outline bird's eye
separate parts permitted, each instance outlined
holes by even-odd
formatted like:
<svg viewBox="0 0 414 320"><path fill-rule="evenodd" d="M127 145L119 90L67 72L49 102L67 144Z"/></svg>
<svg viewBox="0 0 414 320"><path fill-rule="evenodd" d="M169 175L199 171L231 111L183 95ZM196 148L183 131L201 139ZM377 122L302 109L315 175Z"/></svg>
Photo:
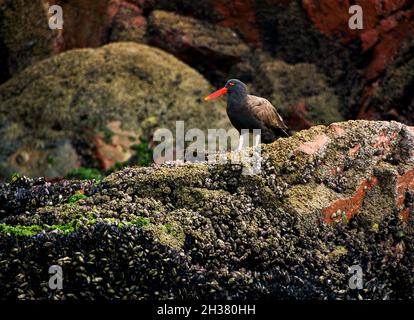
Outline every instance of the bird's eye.
<svg viewBox="0 0 414 320"><path fill-rule="evenodd" d="M234 86L236 84L232 82L229 83L230 86Z"/></svg>

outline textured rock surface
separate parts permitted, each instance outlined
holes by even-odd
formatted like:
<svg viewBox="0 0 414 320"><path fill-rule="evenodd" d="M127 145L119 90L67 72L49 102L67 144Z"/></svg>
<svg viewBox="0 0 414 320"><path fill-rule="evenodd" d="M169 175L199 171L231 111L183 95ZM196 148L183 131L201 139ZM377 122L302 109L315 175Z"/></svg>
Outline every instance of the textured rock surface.
<svg viewBox="0 0 414 320"><path fill-rule="evenodd" d="M241 61L243 56L249 53L249 49L245 43L241 41L237 34L231 29L222 27L203 21L188 17L178 15L167 11L156 10L151 13L149 20L149 25L148 40L150 44L160 47L178 57L207 76L214 83L223 81L227 76L232 66Z"/></svg>
<svg viewBox="0 0 414 320"><path fill-rule="evenodd" d="M0 0L0 84L26 67L53 54L53 46L57 36L57 33L49 29L47 21L47 11L43 4L42 0L24 1L26 0Z"/></svg>
<svg viewBox="0 0 414 320"><path fill-rule="evenodd" d="M44 0L45 4L53 5L55 4L61 6L63 11L64 27L57 43L56 50L60 52L76 48L94 47L98 47L107 42L107 34L112 21L111 21L108 8L111 2L110 0Z"/></svg>
<svg viewBox="0 0 414 320"><path fill-rule="evenodd" d="M242 55L243 49L235 56L221 53L222 48L229 48L227 34L235 32L242 44L229 47L238 48L248 45L252 54L257 47L272 55L269 64L274 58L291 64L306 63L315 65L318 71L326 76L327 84L339 98L339 110L345 119L395 120L410 124L414 123L411 110L413 98L411 66L414 34L414 8L411 0L314 1L310 0L222 0L178 1L162 0L73 0L43 0L44 4L60 4L64 10L65 26L56 41L54 32L45 31L47 20L40 7L40 1L34 1L23 9L18 9L23 1L2 0L3 4L8 4L4 28L0 32L1 62L6 65L1 70L0 81L4 81L30 62L49 55L51 44L59 52L74 48L95 47L114 41L130 41L145 43L149 40L154 44L174 54L201 72L217 88L227 79L237 75L231 67L241 59L241 64L254 71L256 67L248 60L249 54ZM361 5L364 13L364 30L352 30L348 29L349 9L351 4ZM159 36L148 39L148 18L161 10L168 11L168 19L159 19L154 24ZM304 119L298 120L284 115L287 120L304 125L300 128L307 128L309 123ZM194 40L203 36L208 44L206 49ZM212 35L212 30L227 30L226 36ZM23 10L31 10L33 15L20 15ZM21 28L21 24L32 24L35 28ZM36 17L36 24L28 20L27 16ZM398 84L396 94L388 92L394 88ZM248 72L246 81L253 79ZM330 122L328 118L318 123ZM213 49L209 55L205 53Z"/></svg>
<svg viewBox="0 0 414 320"><path fill-rule="evenodd" d="M145 37L146 33L147 21L146 17L143 15L143 11L140 6L133 3L122 1L112 0L108 9L109 13L109 18L112 22L109 33L109 42L126 41L132 41L140 43L145 43L146 41Z"/></svg>
<svg viewBox="0 0 414 320"><path fill-rule="evenodd" d="M32 176L51 173L51 177L65 175L68 169L65 165L65 153L59 150L67 150L66 165L76 162L76 152L81 165L88 166L95 166L99 164L106 169L117 161L124 161L129 152L129 145L140 143L138 138L147 130L151 135L157 127L175 129L175 121L180 120L185 121L186 129L197 128L204 130L211 128L225 128L229 126L223 100L207 105L203 103L202 97L213 89L207 81L196 71L165 52L148 46L131 43L116 43L97 49L72 50L53 57L28 68L12 79L0 86L0 146L0 177L4 179L15 172Z"/></svg>
<svg viewBox="0 0 414 320"><path fill-rule="evenodd" d="M95 187L89 184L51 184L22 178L1 186L0 225L1 297L74 299L91 298L218 298L275 297L279 298L410 299L414 297L413 197L414 187L414 129L395 122L353 121L315 127L263 147L262 171L256 175L241 175L241 165L219 164L213 165L193 164L147 168L128 168L113 174ZM65 276L64 291L49 292L47 285L49 265L61 264ZM349 268L359 264L363 271L364 289L355 291L348 288ZM74 202L73 197L67 198L69 190L81 190L81 200Z"/></svg>
<svg viewBox="0 0 414 320"><path fill-rule="evenodd" d="M413 88L414 78L414 41L405 43L403 47L401 55L391 64L387 67L382 78L377 80L367 88L363 105L359 112L358 118L379 119L384 118L390 120L397 120L406 123L413 123L414 97L414 92Z"/></svg>
<svg viewBox="0 0 414 320"><path fill-rule="evenodd" d="M287 123L290 129L295 130L299 130L303 128L308 128L316 124L323 124L325 125L343 120L341 113L339 111L340 105L339 100L333 89L329 87L327 79L324 75L320 73L315 65L306 63L288 64L280 60L264 59L254 62L257 66L252 73L252 83L257 95L266 96L281 112L288 121Z"/></svg>

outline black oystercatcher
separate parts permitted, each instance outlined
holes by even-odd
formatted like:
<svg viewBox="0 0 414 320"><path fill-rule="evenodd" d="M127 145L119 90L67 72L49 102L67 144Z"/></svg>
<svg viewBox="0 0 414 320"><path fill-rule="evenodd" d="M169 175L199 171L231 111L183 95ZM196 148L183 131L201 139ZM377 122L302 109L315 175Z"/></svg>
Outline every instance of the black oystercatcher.
<svg viewBox="0 0 414 320"><path fill-rule="evenodd" d="M287 132L288 128L274 106L266 99L248 94L246 85L238 79L232 79L227 81L226 85L222 88L205 97L205 100L211 100L217 98L223 94L227 94L227 113L230 120L233 125L239 132L243 129L253 130L254 129L261 129L261 141L265 143L270 143L274 141L279 137L288 136ZM243 138L241 135L241 139L239 149L243 143Z"/></svg>

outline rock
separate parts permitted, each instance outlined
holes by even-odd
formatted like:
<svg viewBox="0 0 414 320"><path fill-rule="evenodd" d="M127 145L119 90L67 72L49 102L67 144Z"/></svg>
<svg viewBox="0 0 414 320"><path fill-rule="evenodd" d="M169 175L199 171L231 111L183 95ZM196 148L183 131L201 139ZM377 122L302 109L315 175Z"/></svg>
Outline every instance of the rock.
<svg viewBox="0 0 414 320"><path fill-rule="evenodd" d="M247 45L243 43L235 32L231 29L218 26L203 21L188 17L182 16L166 11L154 10L149 17L149 27L148 40L150 44L157 46L173 54L199 71L214 83L223 82L232 66L241 61L243 56L249 53Z"/></svg>
<svg viewBox="0 0 414 320"><path fill-rule="evenodd" d="M411 96L404 93L401 98L395 97L399 102L388 102L385 96L394 76L404 82L402 88L410 88L410 76L402 78L393 69L401 69L401 65L410 65L412 46L410 42L414 34L414 11L409 0L385 1L379 5L377 0L367 0L360 3L364 13L364 30L351 30L348 26L350 1L323 2L310 0L250 0L246 1L230 0L173 1L167 0L107 0L103 1L75 0L44 0L44 4L57 4L63 6L65 25L64 30L57 33L47 29L46 16L40 0L36 0L21 10L22 1L3 0L0 16L3 25L0 32L0 61L5 65L1 69L0 82L6 80L30 64L54 53L76 48L97 47L110 42L127 41L142 43L149 41L154 45L163 48L196 69L216 87L220 86L229 78L234 78L241 73L248 76L242 79L257 86L251 76L258 67L249 60L256 50L262 50L271 55L273 60L282 60L290 64L305 63L315 65L318 71L325 76L325 81L338 97L339 110L345 119L374 119L396 120L409 123L413 121L404 111L395 109L395 103L403 109L406 100L411 104ZM308 128L313 122L302 115L305 104L297 102L294 108L300 116L289 119L298 128ZM20 15L29 9L37 19L35 23L24 20L27 15ZM35 25L29 32L22 33L20 26L27 24ZM148 17L152 22L148 30ZM199 40L203 40L207 45L201 44Z"/></svg>
<svg viewBox="0 0 414 320"><path fill-rule="evenodd" d="M310 19L321 32L329 37L337 37L341 42L346 43L359 39L362 43L362 49L365 51L371 49L373 50L372 58L366 70L366 75L369 80L378 77L385 68L388 63L392 62L398 54L403 42L414 35L414 10L407 0L394 1L388 1L382 5L378 5L375 0L370 0L359 3L363 11L364 25L362 30L351 30L348 26L349 15L348 10L350 6L350 2L335 1L329 4L311 0L304 0L303 5Z"/></svg>
<svg viewBox="0 0 414 320"><path fill-rule="evenodd" d="M0 163L0 171L2 177L10 177L16 173L33 176L59 177L72 170L72 169L80 166L79 158L77 153L69 139L64 139L60 140L46 142L34 141L34 144L28 144L20 146L10 155L6 161ZM2 150L3 155L5 152L7 150ZM40 142L41 145L35 145Z"/></svg>
<svg viewBox="0 0 414 320"><path fill-rule="evenodd" d="M146 33L147 19L144 17L142 9L137 5L127 2L121 2L117 0L112 0L109 7L110 17L112 24L109 33L109 42L114 42L131 41L139 43L145 43L146 41L145 37Z"/></svg>
<svg viewBox="0 0 414 320"><path fill-rule="evenodd" d="M0 0L0 84L28 66L53 54L53 46L57 36L57 33L49 29L46 9L43 4L42 0L25 1L23 0Z"/></svg>
<svg viewBox="0 0 414 320"><path fill-rule="evenodd" d="M62 7L63 12L64 26L56 50L60 52L76 48L98 47L107 42L107 36L108 30L112 22L108 13L108 7L111 0L73 0L69 1L63 0L46 0L51 5L55 4Z"/></svg>
<svg viewBox="0 0 414 320"><path fill-rule="evenodd" d="M255 298L338 299L413 299L414 280L412 272L413 251L414 128L395 122L349 121L314 127L262 147L262 170L255 175L242 175L242 165L220 164L174 164L144 168L127 168L109 176L93 190L84 187L86 196L74 204L56 201L55 193L62 192L62 186L56 183L46 187L39 183L42 194L48 192L52 203L46 207L33 190L33 180L18 177L13 183L0 185L0 197L5 193L6 205L1 206L0 230L1 298L15 298L20 294L28 298L81 299L251 299ZM47 286L47 279L39 285L38 271L57 262L63 267L71 290L51 291ZM353 290L348 286L349 268L358 264L363 271L364 290ZM78 190L79 186L74 184L72 190ZM70 183L63 190L69 191Z"/></svg>
<svg viewBox="0 0 414 320"><path fill-rule="evenodd" d="M383 77L376 81L367 89L365 99L358 116L359 118L378 119L385 118L389 120L397 120L406 123L413 123L414 97L413 90L411 90L411 85L414 80L414 57L413 53L414 47L414 41L405 43L400 56L395 61L387 67Z"/></svg>
<svg viewBox="0 0 414 320"><path fill-rule="evenodd" d="M256 8L264 4L257 4L251 0L246 1L224 0L218 0L214 1L208 0L202 0L197 2L193 2L184 0L171 1L167 0L146 0L144 6L146 11L158 10L172 11L180 14L194 17L199 19L206 20L221 26L232 29L242 36L243 39L249 42L260 46L261 38L261 33L257 23Z"/></svg>
<svg viewBox="0 0 414 320"><path fill-rule="evenodd" d="M60 54L31 66L0 87L0 112L2 116L0 123L0 160L1 166L0 177L5 180L12 169L30 176L42 175L63 176L67 173L67 167L78 161L82 166L95 167L99 165L105 169L128 158L131 152L130 147L140 143L140 136L151 142L152 133L158 128L169 128L175 132L176 120L183 120L187 129L230 128L223 101L218 101L211 105L204 104L202 98L213 89L205 79L197 72L170 55L156 48L132 43L115 43L96 49L73 50ZM16 154L26 149L31 151L31 155L23 167L15 161ZM43 163L51 169L43 172L37 163ZM59 149L62 144L71 151L60 153ZM47 161L49 154L58 161ZM68 166L55 166L66 161ZM78 156L72 156L75 149Z"/></svg>
<svg viewBox="0 0 414 320"><path fill-rule="evenodd" d="M286 120L289 127L294 130L299 130L303 128L308 128L317 124L325 124L325 125L343 120L343 117L339 111L340 106L338 98L333 89L329 87L327 78L320 72L314 64L302 63L290 65L280 60L272 60L268 58L255 63L256 67L251 77L255 91L260 95L268 98L278 109Z"/></svg>

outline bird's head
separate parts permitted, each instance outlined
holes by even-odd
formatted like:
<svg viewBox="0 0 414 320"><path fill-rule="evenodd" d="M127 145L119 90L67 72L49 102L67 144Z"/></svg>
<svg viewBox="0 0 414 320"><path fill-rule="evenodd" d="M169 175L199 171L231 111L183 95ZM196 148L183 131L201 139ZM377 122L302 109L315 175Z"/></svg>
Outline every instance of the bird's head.
<svg viewBox="0 0 414 320"><path fill-rule="evenodd" d="M206 101L215 99L224 94L235 95L243 95L247 94L247 89L245 84L241 81L237 79L231 79L229 80L228 80L224 87L212 93L204 98Z"/></svg>

